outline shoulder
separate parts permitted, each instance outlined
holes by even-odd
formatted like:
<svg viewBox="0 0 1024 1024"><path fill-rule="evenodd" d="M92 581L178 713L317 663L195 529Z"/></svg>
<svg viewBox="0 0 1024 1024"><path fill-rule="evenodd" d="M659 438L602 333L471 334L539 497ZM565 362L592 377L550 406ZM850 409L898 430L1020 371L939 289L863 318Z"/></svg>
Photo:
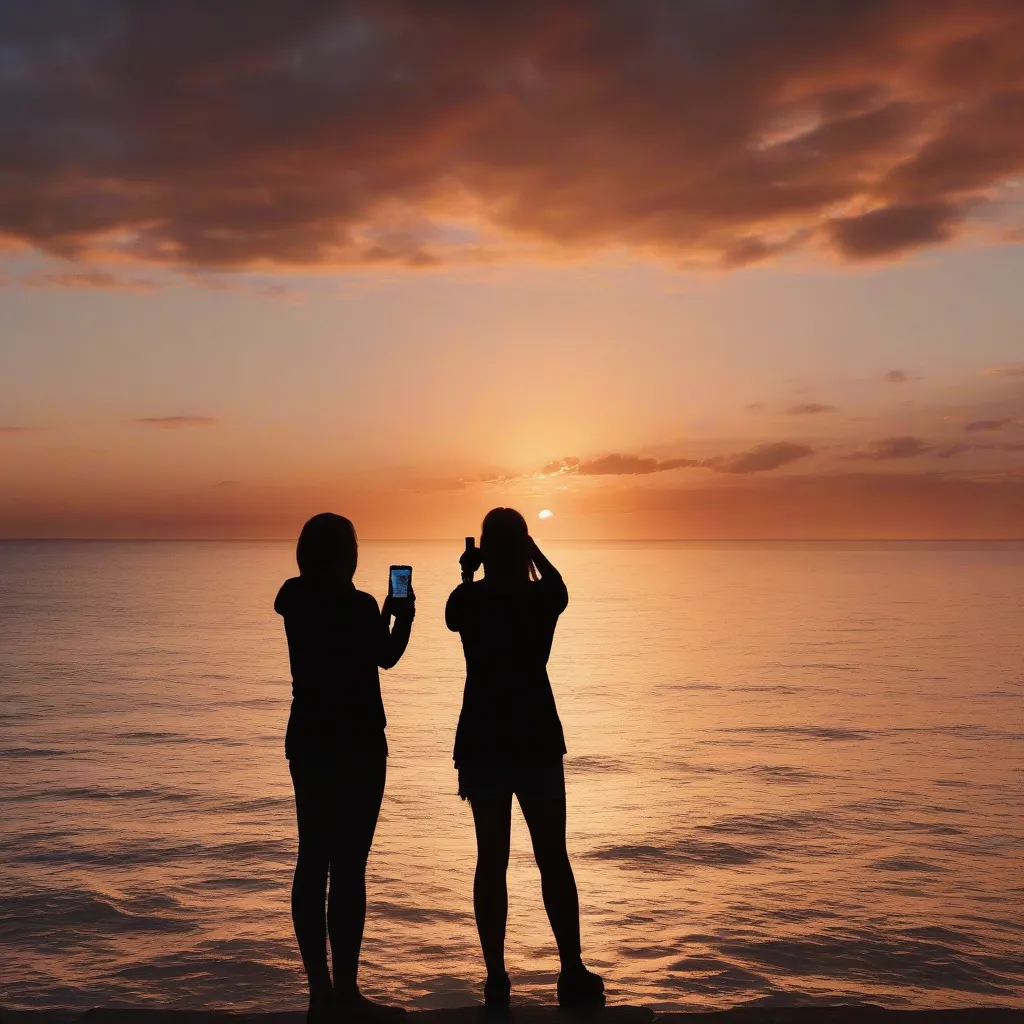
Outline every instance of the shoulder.
<svg viewBox="0 0 1024 1024"><path fill-rule="evenodd" d="M467 614L467 606L473 599L473 589L478 585L473 582L461 582L450 594L445 605L445 619L447 627L453 631L461 631L466 622Z"/></svg>
<svg viewBox="0 0 1024 1024"><path fill-rule="evenodd" d="M355 606L361 610L378 614L380 610L378 603L375 597L367 592L357 590L353 590L353 597Z"/></svg>
<svg viewBox="0 0 1024 1024"><path fill-rule="evenodd" d="M464 582L451 591L446 602L445 609L446 621L450 629L457 629L456 619L463 614L470 594L471 583Z"/></svg>
<svg viewBox="0 0 1024 1024"><path fill-rule="evenodd" d="M284 581L279 590L275 599L274 606L275 611L282 615L286 614L290 607L301 591L302 587L302 582L300 577L293 577Z"/></svg>

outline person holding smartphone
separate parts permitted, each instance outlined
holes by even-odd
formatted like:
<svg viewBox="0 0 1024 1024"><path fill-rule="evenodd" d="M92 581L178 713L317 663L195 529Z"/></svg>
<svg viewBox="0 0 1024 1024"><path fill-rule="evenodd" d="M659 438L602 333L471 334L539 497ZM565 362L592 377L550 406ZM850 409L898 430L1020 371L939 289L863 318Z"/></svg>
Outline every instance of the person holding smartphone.
<svg viewBox="0 0 1024 1024"><path fill-rule="evenodd" d="M284 581L273 606L284 619L291 668L293 697L284 746L295 791L298 832L298 853L291 898L293 923L309 985L308 1024L332 1023L340 1017L385 1019L402 1013L402 1009L372 1002L359 992L357 975L366 908L365 870L383 797L387 759L386 722L378 669L394 667L406 650L416 610L409 566L401 567L403 596L392 596L392 587L381 611L372 595L356 589L352 581L359 555L355 530L348 518L324 512L305 523L296 546L299 575ZM333 980L327 962L327 936L330 940Z"/></svg>
<svg viewBox="0 0 1024 1024"><path fill-rule="evenodd" d="M561 964L557 987L559 1005L570 1008L593 1006L604 1002L603 979L585 968L581 956L578 891L566 847L566 793L562 761L566 746L546 667L558 618L568 603L568 592L560 574L536 546L521 515L511 508L495 508L484 517L479 550L470 537L460 560L464 582L451 593L446 606L446 626L461 635L467 674L454 751L461 797L470 801L476 831L477 860L474 884L474 910L487 973L484 989L485 1005L496 1009L510 1005L511 984L503 957L508 904L506 874L509 857L512 797L516 795L528 827L541 876L544 905L555 936ZM473 576L482 563L484 578L474 582Z"/></svg>

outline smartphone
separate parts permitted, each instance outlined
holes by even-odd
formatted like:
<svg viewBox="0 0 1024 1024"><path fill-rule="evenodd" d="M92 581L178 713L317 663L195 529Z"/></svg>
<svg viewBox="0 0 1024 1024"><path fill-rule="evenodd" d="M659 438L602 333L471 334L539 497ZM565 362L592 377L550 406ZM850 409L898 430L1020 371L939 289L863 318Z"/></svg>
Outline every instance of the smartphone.
<svg viewBox="0 0 1024 1024"><path fill-rule="evenodd" d="M475 538L471 536L465 537L465 549L467 552L472 551L475 547Z"/></svg>
<svg viewBox="0 0 1024 1024"><path fill-rule="evenodd" d="M408 565L392 565L390 569L389 582L389 596L396 598L406 598L410 596L412 567Z"/></svg>

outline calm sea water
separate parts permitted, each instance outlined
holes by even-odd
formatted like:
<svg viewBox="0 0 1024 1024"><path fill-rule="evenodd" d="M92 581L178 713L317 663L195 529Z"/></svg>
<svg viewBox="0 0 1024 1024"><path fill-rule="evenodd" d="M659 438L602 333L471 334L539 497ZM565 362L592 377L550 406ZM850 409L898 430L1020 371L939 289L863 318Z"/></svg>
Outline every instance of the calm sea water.
<svg viewBox="0 0 1024 1024"><path fill-rule="evenodd" d="M571 591L549 666L568 740L569 840L582 897L585 956L606 975L613 1000L687 1009L759 1002L871 1001L893 1006L1024 1005L1024 544L550 544ZM12 1007L126 1004L279 1009L300 1007L305 994L287 906L296 832L282 740L290 692L282 625L270 607L279 582L294 571L290 543L2 543L0 561L0 1003ZM365 543L356 582L382 597L389 561L413 563L420 610L408 655L383 681L392 753L385 802L369 869L370 905L363 974L366 991L422 1007L475 1001L483 973L470 909L474 853L470 809L458 799L450 752L463 680L460 644L443 626L443 601L457 580L460 543ZM550 1001L557 961L523 824L516 811L510 879L509 963L522 998Z"/></svg>

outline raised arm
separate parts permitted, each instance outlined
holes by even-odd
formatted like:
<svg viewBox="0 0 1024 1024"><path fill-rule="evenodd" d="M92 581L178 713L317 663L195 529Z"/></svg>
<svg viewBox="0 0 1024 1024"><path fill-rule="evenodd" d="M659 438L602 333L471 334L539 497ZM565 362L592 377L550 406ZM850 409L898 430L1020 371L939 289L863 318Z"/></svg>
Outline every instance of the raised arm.
<svg viewBox="0 0 1024 1024"><path fill-rule="evenodd" d="M446 604L445 617L447 628L454 632L459 632L461 628L463 607L468 598L474 575L481 565L480 549L473 547L464 551L460 557L460 567L462 575L462 582L450 595Z"/></svg>
<svg viewBox="0 0 1024 1024"><path fill-rule="evenodd" d="M540 579L545 589L550 592L553 604L557 606L559 612L565 608L568 602L568 592L561 575L558 571L542 552L531 536L530 541L531 557L540 575Z"/></svg>
<svg viewBox="0 0 1024 1024"><path fill-rule="evenodd" d="M415 596L411 589L408 597L398 600L387 597L379 614L378 666L388 670L399 662L406 649L410 638L412 623L415 616ZM394 624L390 623L394 617Z"/></svg>
<svg viewBox="0 0 1024 1024"><path fill-rule="evenodd" d="M542 579L551 576L561 580L561 576L559 572L541 551L531 536L530 541L530 547L531 557L540 574Z"/></svg>

